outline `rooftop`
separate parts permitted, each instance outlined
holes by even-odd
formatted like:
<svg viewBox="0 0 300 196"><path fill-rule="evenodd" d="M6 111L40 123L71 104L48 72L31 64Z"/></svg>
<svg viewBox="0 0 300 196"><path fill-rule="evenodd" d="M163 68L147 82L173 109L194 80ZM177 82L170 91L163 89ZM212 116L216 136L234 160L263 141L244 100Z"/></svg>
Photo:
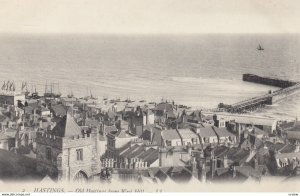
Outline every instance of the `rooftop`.
<svg viewBox="0 0 300 196"><path fill-rule="evenodd" d="M181 139L179 135L178 136L178 132L174 129L167 129L169 130L164 130L162 131L162 135L163 139L167 140L180 139Z"/></svg>
<svg viewBox="0 0 300 196"><path fill-rule="evenodd" d="M289 131L285 132L287 133L287 138L290 139L300 139L300 131Z"/></svg>
<svg viewBox="0 0 300 196"><path fill-rule="evenodd" d="M213 137L217 135L215 133L212 126L208 126L210 127L206 127L200 128L200 133L198 134L202 137Z"/></svg>
<svg viewBox="0 0 300 196"><path fill-rule="evenodd" d="M213 127L214 130L219 137L234 137L236 136L232 133L228 131L226 127L220 127L222 128L217 127Z"/></svg>
<svg viewBox="0 0 300 196"><path fill-rule="evenodd" d="M2 132L0 132L0 140L7 140L11 138L13 138L9 136Z"/></svg>
<svg viewBox="0 0 300 196"><path fill-rule="evenodd" d="M68 114L62 118L53 129L51 132L54 135L61 137L68 137L78 135L82 134L81 133L81 129L74 120L70 114Z"/></svg>
<svg viewBox="0 0 300 196"><path fill-rule="evenodd" d="M257 116L249 115L245 115L229 114L221 113L223 114L218 114L217 117L218 120L224 118L222 119L229 120L227 121L233 120L238 123L247 124L261 125L270 126L275 125L273 124L277 122L277 120L273 118Z"/></svg>
<svg viewBox="0 0 300 196"><path fill-rule="evenodd" d="M138 158L143 159L144 159L157 150L153 148L149 148L148 150L144 151L144 153L140 154L138 157Z"/></svg>
<svg viewBox="0 0 300 196"><path fill-rule="evenodd" d="M183 139L189 139L196 138L198 137L196 133L195 133L189 129L179 129L178 131L180 135Z"/></svg>
<svg viewBox="0 0 300 196"><path fill-rule="evenodd" d="M139 145L135 145L131 147L121 153L120 155L125 158L128 158L129 155L135 151L140 147Z"/></svg>

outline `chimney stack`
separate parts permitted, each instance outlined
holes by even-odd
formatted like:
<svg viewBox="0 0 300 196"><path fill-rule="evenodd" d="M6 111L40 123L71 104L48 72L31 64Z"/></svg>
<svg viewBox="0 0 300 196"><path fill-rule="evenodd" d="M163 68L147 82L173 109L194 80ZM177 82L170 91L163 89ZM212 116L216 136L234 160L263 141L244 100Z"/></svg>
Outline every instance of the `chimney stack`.
<svg viewBox="0 0 300 196"><path fill-rule="evenodd" d="M233 166L233 178L237 177L236 176L236 168L237 167Z"/></svg>

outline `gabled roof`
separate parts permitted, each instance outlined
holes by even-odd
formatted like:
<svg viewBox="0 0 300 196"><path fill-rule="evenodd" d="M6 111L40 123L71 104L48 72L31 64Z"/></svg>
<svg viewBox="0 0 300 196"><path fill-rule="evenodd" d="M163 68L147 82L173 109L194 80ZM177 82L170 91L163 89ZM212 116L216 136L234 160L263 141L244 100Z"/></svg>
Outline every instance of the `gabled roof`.
<svg viewBox="0 0 300 196"><path fill-rule="evenodd" d="M127 131L121 129L119 130L115 133L111 132L113 134L117 137L121 138L125 138L132 137L132 136L125 132Z"/></svg>
<svg viewBox="0 0 300 196"><path fill-rule="evenodd" d="M239 163L246 159L249 155L249 151L245 150L246 149L241 149L234 147L229 149L227 155L228 159L233 161L234 162Z"/></svg>
<svg viewBox="0 0 300 196"><path fill-rule="evenodd" d="M60 105L53 105L51 108L52 111L58 116L65 116L67 112L67 111L65 107L63 105L59 104Z"/></svg>
<svg viewBox="0 0 300 196"><path fill-rule="evenodd" d="M296 150L296 146L291 144L287 144L278 151L281 153L291 153L295 151Z"/></svg>
<svg viewBox="0 0 300 196"><path fill-rule="evenodd" d="M63 117L61 121L60 120L54 128L53 127L52 134L61 137L68 137L78 135L82 134L81 133L81 129L74 120L70 114L67 114L67 115Z"/></svg>
<svg viewBox="0 0 300 196"><path fill-rule="evenodd" d="M279 125L280 128L284 130L287 130L293 128L295 125L295 121L292 121L288 122L283 122L280 124Z"/></svg>
<svg viewBox="0 0 300 196"><path fill-rule="evenodd" d="M169 103L161 103L157 104L157 105L154 110L158 110L162 111L166 110L164 111L173 111L173 105Z"/></svg>
<svg viewBox="0 0 300 196"><path fill-rule="evenodd" d="M187 139L198 138L197 134L192 131L189 129L179 129L178 131L180 135L182 138L183 139Z"/></svg>
<svg viewBox="0 0 300 196"><path fill-rule="evenodd" d="M136 145L133 146L129 148L125 151L124 151L119 155L125 158L128 158L128 156L139 148L140 146L136 144Z"/></svg>
<svg viewBox="0 0 300 196"><path fill-rule="evenodd" d="M11 138L13 138L1 132L0 133L0 140L7 140Z"/></svg>
<svg viewBox="0 0 300 196"><path fill-rule="evenodd" d="M159 150L155 150L152 154L151 152L151 155L145 158L144 161L148 163L148 167L149 166L157 160L159 159Z"/></svg>
<svg viewBox="0 0 300 196"><path fill-rule="evenodd" d="M9 119L7 116L3 115L0 114L0 122L8 121Z"/></svg>
<svg viewBox="0 0 300 196"><path fill-rule="evenodd" d="M32 114L34 109L32 106L28 106L24 107L24 109L25 113L30 114Z"/></svg>
<svg viewBox="0 0 300 196"><path fill-rule="evenodd" d="M168 175L162 170L160 169L156 172L155 177L156 177L163 182L164 182L169 178Z"/></svg>
<svg viewBox="0 0 300 196"><path fill-rule="evenodd" d="M4 134L12 138L15 138L18 131L19 130L15 129L10 128L6 130Z"/></svg>
<svg viewBox="0 0 300 196"><path fill-rule="evenodd" d="M226 127L220 127L222 128L217 127L213 127L213 128L218 136L221 137L234 137L236 136L232 133L228 131Z"/></svg>
<svg viewBox="0 0 300 196"><path fill-rule="evenodd" d="M149 156L157 150L153 148L149 148L149 149L143 152L142 154L138 155L138 158L143 159L147 158Z"/></svg>
<svg viewBox="0 0 300 196"><path fill-rule="evenodd" d="M112 126L106 126L105 129L106 134L107 133L116 132L116 134L118 130L114 125Z"/></svg>
<svg viewBox="0 0 300 196"><path fill-rule="evenodd" d="M202 137L212 137L216 136L216 135L212 127L202 127L204 128L200 128L200 133L198 134Z"/></svg>
<svg viewBox="0 0 300 196"><path fill-rule="evenodd" d="M224 119L227 121L234 120L236 123L247 124L259 125L272 126L277 122L277 120L273 118L259 116L249 115L245 115L229 114L221 113L223 114L218 114L217 117L218 120L223 118Z"/></svg>
<svg viewBox="0 0 300 196"><path fill-rule="evenodd" d="M290 139L300 139L300 131L289 131L285 132L287 133L287 138Z"/></svg>
<svg viewBox="0 0 300 196"><path fill-rule="evenodd" d="M167 130L163 130L162 133L162 138L166 140L180 139L180 137L178 133L175 129L169 129Z"/></svg>
<svg viewBox="0 0 300 196"><path fill-rule="evenodd" d="M97 127L101 125L101 123L97 120L89 119L85 119L85 124L86 126Z"/></svg>
<svg viewBox="0 0 300 196"><path fill-rule="evenodd" d="M145 150L144 146L141 146L133 152L126 157L130 159L132 158L135 158L144 152Z"/></svg>

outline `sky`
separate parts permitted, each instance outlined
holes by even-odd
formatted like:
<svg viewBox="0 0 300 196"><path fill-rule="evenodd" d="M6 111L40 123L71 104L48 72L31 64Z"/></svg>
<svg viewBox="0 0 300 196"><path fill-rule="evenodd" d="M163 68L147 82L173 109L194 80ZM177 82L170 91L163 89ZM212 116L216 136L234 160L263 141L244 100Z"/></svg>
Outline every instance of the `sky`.
<svg viewBox="0 0 300 196"><path fill-rule="evenodd" d="M300 0L25 0L0 0L0 33L55 33L62 34L69 33L82 34L86 33L123 34L166 34L231 33L300 33Z"/></svg>

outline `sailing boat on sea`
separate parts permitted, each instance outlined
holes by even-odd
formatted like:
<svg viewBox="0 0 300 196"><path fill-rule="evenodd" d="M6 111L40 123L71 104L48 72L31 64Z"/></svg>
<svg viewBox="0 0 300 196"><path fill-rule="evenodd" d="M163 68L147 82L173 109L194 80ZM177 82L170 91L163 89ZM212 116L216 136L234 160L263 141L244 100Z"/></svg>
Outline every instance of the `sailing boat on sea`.
<svg viewBox="0 0 300 196"><path fill-rule="evenodd" d="M264 48L259 44L257 48L257 50L264 50Z"/></svg>
<svg viewBox="0 0 300 196"><path fill-rule="evenodd" d="M74 96L72 89L71 92L66 96L69 98L73 98Z"/></svg>

